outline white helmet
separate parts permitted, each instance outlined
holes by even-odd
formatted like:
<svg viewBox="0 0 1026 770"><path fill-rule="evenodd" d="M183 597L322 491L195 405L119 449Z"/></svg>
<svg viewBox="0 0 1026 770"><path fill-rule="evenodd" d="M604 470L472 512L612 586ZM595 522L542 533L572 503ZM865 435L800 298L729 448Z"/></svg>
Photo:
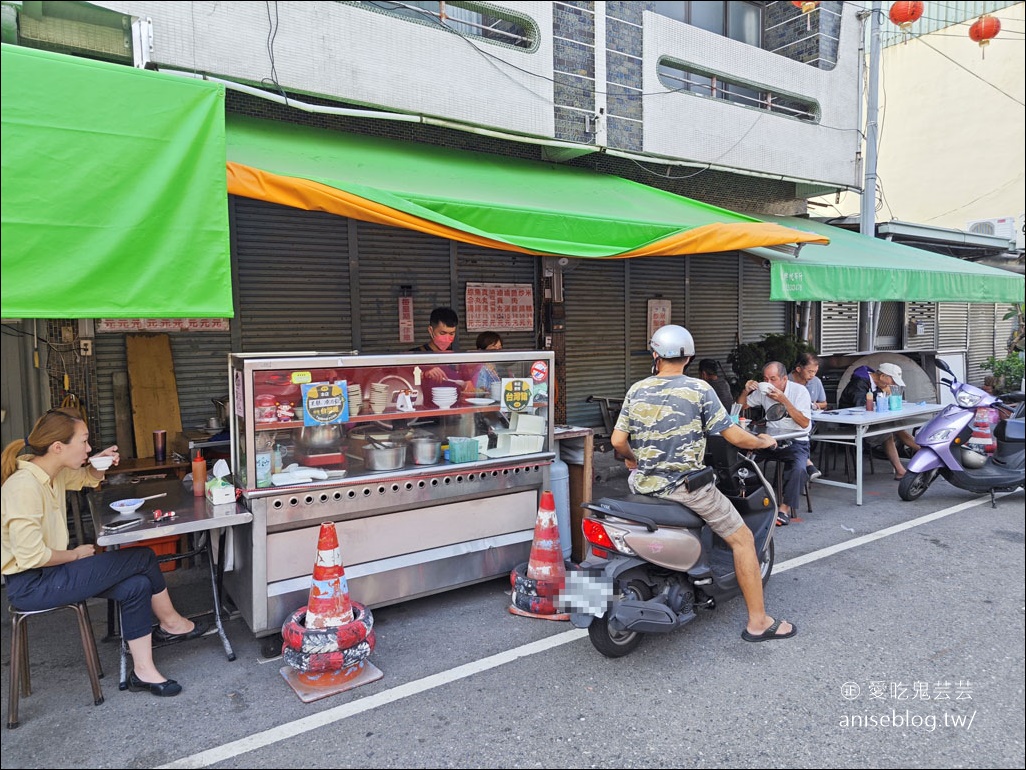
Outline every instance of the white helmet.
<svg viewBox="0 0 1026 770"><path fill-rule="evenodd" d="M684 327L676 325L665 325L655 331L649 343L649 350L653 351L661 358L667 358L671 359L694 356L695 352L695 344L692 336Z"/></svg>

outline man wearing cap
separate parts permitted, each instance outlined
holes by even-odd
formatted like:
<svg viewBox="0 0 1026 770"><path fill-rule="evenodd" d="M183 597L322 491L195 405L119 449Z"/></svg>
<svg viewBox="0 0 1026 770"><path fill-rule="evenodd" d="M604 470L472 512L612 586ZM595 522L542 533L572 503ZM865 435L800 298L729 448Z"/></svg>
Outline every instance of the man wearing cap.
<svg viewBox="0 0 1026 770"><path fill-rule="evenodd" d="M875 399L877 394L883 394L885 398L890 395L893 386L905 387L900 366L887 362L880 364L877 370L865 365L859 367L853 372L850 380L838 400L838 408L849 408L865 405L867 394L872 393ZM906 472L900 461L895 441L895 435L907 446L914 451L918 451L919 447L910 433L903 430L886 435L883 445L888 458L894 470L894 479L901 480Z"/></svg>

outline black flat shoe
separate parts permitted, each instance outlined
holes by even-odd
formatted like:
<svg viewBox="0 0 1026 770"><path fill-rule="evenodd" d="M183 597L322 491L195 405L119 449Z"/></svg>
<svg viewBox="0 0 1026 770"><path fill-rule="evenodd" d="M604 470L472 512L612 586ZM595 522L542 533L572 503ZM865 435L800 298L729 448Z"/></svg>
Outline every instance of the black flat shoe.
<svg viewBox="0 0 1026 770"><path fill-rule="evenodd" d="M152 632L154 642L165 643L183 641L200 637L209 630L209 623L204 623L196 622L193 629L189 632L180 634L174 634L165 630L158 625Z"/></svg>
<svg viewBox="0 0 1026 770"><path fill-rule="evenodd" d="M161 697L169 697L177 695L182 691L182 686L174 680L169 679L159 683L151 683L145 682L138 678L133 669L128 678L128 689L134 692L143 692L147 691L156 696Z"/></svg>

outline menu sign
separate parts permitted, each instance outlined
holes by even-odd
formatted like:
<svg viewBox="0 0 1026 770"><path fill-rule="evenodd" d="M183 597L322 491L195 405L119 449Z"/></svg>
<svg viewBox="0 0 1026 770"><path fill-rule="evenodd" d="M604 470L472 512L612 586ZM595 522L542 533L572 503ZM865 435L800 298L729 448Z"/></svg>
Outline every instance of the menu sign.
<svg viewBox="0 0 1026 770"><path fill-rule="evenodd" d="M533 286L528 284L469 283L466 286L466 323L468 332L490 331L534 331L534 309Z"/></svg>

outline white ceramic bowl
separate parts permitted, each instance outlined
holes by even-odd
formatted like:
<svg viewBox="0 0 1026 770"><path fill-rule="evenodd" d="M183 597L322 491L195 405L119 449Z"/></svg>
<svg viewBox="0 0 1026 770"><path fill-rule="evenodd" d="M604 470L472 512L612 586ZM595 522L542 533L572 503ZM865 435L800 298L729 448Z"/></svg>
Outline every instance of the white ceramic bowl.
<svg viewBox="0 0 1026 770"><path fill-rule="evenodd" d="M764 394L769 394L774 388L773 384L766 382L759 382L758 387L759 391Z"/></svg>
<svg viewBox="0 0 1026 770"><path fill-rule="evenodd" d="M113 458L110 456L94 456L89 458L89 462L97 471L106 471L113 465Z"/></svg>
<svg viewBox="0 0 1026 770"><path fill-rule="evenodd" d="M110 507L117 512L122 514L131 513L140 508L145 501L138 498L133 498L110 502Z"/></svg>

